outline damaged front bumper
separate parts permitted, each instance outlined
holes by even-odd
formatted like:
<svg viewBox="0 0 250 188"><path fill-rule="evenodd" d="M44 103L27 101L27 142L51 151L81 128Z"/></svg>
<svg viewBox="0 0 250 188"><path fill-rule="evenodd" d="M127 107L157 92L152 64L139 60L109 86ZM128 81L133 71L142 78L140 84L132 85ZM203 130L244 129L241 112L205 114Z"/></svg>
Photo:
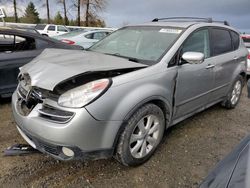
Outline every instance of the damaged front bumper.
<svg viewBox="0 0 250 188"><path fill-rule="evenodd" d="M24 115L23 111L19 108L23 108L20 104L20 97L16 90L12 97L12 107L13 115L20 133L27 142L33 147L44 153L50 154L52 156L57 159L63 160L80 159L95 159L111 157L113 153L115 139L118 131L122 123L121 121L98 121L93 118L85 108L78 109L64 108L57 105L57 102L47 99L42 102L44 103L39 103L28 113ZM69 156L65 155L62 148L66 148L74 152L74 156Z"/></svg>

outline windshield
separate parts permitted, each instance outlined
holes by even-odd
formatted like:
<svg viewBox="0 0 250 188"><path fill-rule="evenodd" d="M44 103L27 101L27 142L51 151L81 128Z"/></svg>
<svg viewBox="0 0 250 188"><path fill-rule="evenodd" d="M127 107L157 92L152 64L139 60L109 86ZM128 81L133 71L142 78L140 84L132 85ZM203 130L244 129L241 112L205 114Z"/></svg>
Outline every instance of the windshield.
<svg viewBox="0 0 250 188"><path fill-rule="evenodd" d="M178 37L182 32L182 30L178 28L171 28L153 27L147 26L149 27L127 27L119 30L110 35L94 45L89 50L106 54L114 55L124 57L131 58L139 60L142 60L154 62L158 61L165 52L171 47L173 43Z"/></svg>

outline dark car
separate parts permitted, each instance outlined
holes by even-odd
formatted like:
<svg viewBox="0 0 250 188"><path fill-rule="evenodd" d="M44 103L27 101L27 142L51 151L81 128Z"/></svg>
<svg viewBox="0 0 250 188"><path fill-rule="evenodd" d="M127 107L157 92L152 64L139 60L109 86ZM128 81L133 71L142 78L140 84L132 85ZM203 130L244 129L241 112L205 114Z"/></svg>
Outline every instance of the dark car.
<svg viewBox="0 0 250 188"><path fill-rule="evenodd" d="M42 52L46 48L74 49L82 49L82 47L69 45L51 38L45 37L39 34L32 32L21 30L8 28L4 27L5 28L0 28L0 97L9 97L15 89L17 85L17 77L19 72L19 68L30 61Z"/></svg>
<svg viewBox="0 0 250 188"><path fill-rule="evenodd" d="M208 175L200 186L200 188L229 188L233 187L238 188L249 188L250 186L250 135L248 135L248 136L244 138L238 146L226 157L220 162L217 165ZM247 83L248 93L248 98L250 98L250 78Z"/></svg>
<svg viewBox="0 0 250 188"><path fill-rule="evenodd" d="M249 188L250 186L250 152L250 135L246 137L245 137L237 147L225 158L220 162L218 164L212 172L211 172L200 186L200 188L229 188L233 187L238 188Z"/></svg>

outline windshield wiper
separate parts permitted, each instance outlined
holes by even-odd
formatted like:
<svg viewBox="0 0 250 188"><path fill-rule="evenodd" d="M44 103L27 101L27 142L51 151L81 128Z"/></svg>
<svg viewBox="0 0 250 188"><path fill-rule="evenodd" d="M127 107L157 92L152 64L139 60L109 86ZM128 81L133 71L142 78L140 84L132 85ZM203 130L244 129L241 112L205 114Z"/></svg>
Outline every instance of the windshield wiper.
<svg viewBox="0 0 250 188"><path fill-rule="evenodd" d="M114 56L128 59L129 61L136 62L136 63L140 62L140 60L136 58L123 56L121 54L117 53L105 53L106 55L110 55Z"/></svg>
<svg viewBox="0 0 250 188"><path fill-rule="evenodd" d="M128 60L134 62L138 63L139 61L139 59L135 58L130 58L132 57L128 58Z"/></svg>
<svg viewBox="0 0 250 188"><path fill-rule="evenodd" d="M118 53L104 53L104 54L118 57L124 57L122 56Z"/></svg>

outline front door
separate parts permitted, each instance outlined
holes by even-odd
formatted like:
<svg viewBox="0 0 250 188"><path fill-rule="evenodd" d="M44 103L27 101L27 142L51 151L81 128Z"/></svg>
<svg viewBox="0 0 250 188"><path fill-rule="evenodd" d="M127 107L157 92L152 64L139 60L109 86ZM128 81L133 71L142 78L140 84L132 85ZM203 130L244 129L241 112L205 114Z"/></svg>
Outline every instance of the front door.
<svg viewBox="0 0 250 188"><path fill-rule="evenodd" d="M178 68L178 73L176 86L175 99L175 112L174 119L179 118L189 114L205 106L209 102L214 83L214 72L213 70L214 66L210 58L209 29L203 29L194 32L184 43L181 49L181 55L187 52L199 52L204 53L205 59L203 63L199 64L190 64L181 59L181 64Z"/></svg>

